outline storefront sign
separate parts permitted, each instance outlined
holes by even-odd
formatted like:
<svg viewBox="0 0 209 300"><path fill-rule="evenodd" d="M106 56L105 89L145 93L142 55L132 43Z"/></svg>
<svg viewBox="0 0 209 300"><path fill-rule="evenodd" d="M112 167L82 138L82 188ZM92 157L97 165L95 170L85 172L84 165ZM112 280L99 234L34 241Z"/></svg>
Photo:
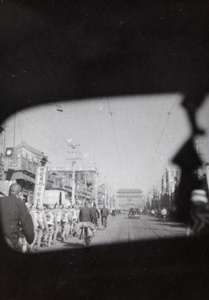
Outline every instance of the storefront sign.
<svg viewBox="0 0 209 300"><path fill-rule="evenodd" d="M35 207L41 205L43 205L44 196L46 180L46 174L47 168L42 166L38 166L40 167L37 167L36 176L35 186L34 197L34 205Z"/></svg>

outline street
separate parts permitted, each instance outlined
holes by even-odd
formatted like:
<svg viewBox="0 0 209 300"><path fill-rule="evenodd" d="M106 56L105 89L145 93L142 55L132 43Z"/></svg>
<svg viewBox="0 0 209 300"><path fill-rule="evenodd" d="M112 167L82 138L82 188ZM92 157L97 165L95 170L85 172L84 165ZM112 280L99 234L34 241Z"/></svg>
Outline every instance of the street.
<svg viewBox="0 0 209 300"><path fill-rule="evenodd" d="M89 247L106 244L109 244L125 242L132 242L142 240L150 239L171 238L181 236L186 236L185 231L184 225L178 223L167 221L164 223L162 219L157 218L147 215L141 215L140 219L129 219L127 214L123 214L119 215L113 216L108 216L107 227L104 231L99 219L99 229L95 232L91 243ZM74 248L78 248L83 247L83 241L78 239L77 237L69 237L67 241L63 242L62 243L59 239L54 246L53 244L50 248L41 248L40 251L49 251L65 249Z"/></svg>

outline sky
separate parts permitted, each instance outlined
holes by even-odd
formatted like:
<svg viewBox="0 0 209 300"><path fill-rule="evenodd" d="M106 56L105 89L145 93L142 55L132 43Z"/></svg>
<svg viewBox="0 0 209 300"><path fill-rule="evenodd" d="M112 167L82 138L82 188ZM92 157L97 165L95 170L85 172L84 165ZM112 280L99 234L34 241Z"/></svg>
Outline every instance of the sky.
<svg viewBox="0 0 209 300"><path fill-rule="evenodd" d="M76 145L77 157L76 168L95 165L99 171L98 183L106 183L114 192L121 188L132 188L141 189L145 194L154 186L158 186L163 172L178 149L190 135L190 127L184 110L181 106L182 97L179 93L143 96L113 97L65 102L53 103L21 111L6 121L6 148L14 145L14 119L15 121L15 145L23 141L48 155L48 167L61 166L71 166L70 158L72 158L72 151L68 141ZM199 117L205 126L209 105L207 109L203 109Z"/></svg>

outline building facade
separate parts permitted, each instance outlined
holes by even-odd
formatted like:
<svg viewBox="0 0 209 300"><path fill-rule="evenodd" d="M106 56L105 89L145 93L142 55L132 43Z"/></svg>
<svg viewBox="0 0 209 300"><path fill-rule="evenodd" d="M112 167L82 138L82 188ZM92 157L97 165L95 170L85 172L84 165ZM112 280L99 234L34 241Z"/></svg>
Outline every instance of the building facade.
<svg viewBox="0 0 209 300"><path fill-rule="evenodd" d="M116 197L116 201L119 209L124 210L128 210L128 209L136 207L143 210L145 205L144 200L143 191L142 193L141 189L119 189L117 192Z"/></svg>
<svg viewBox="0 0 209 300"><path fill-rule="evenodd" d="M47 161L47 156L40 151L32 147L25 142L23 142L13 148L7 148L5 155L3 159L4 165L4 180L11 181L15 181L19 183L23 188L24 197L30 202L32 201L34 191L36 172L37 166L41 165L42 163Z"/></svg>
<svg viewBox="0 0 209 300"><path fill-rule="evenodd" d="M0 152L0 180L4 180L4 167L3 160L3 156Z"/></svg>
<svg viewBox="0 0 209 300"><path fill-rule="evenodd" d="M71 200L72 195L73 181L73 171L74 173L74 186L75 202L79 205L83 205L83 201L94 201L95 193L94 189L95 187L95 170L73 170L69 167L63 167L56 166L58 167L48 168L48 173L46 187L48 189L62 189L68 193L69 200Z"/></svg>
<svg viewBox="0 0 209 300"><path fill-rule="evenodd" d="M168 209L172 209L174 202L176 188L177 188L179 180L179 171L176 169L172 169L166 168L166 169L161 179L161 201L159 209L164 207Z"/></svg>

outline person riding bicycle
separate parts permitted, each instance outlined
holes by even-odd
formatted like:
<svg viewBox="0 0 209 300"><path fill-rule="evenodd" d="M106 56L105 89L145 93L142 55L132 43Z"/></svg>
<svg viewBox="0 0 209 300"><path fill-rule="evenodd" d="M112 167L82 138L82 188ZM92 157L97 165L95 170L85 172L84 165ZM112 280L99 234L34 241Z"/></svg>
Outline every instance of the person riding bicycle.
<svg viewBox="0 0 209 300"><path fill-rule="evenodd" d="M81 207L79 214L79 222L77 226L77 230L76 231L79 238L81 239L81 232L83 227L88 227L88 235L90 238L93 237L93 230L95 230L95 227L93 223L92 224L92 219L90 209L88 206L88 204L86 200L83 207Z"/></svg>
<svg viewBox="0 0 209 300"><path fill-rule="evenodd" d="M83 207L81 207L79 214L79 222L92 222L91 214L90 209L88 206L88 204L89 203L85 202Z"/></svg>
<svg viewBox="0 0 209 300"><path fill-rule="evenodd" d="M101 222L103 226L107 227L107 218L109 214L109 211L106 207L104 203L103 206L101 209Z"/></svg>

